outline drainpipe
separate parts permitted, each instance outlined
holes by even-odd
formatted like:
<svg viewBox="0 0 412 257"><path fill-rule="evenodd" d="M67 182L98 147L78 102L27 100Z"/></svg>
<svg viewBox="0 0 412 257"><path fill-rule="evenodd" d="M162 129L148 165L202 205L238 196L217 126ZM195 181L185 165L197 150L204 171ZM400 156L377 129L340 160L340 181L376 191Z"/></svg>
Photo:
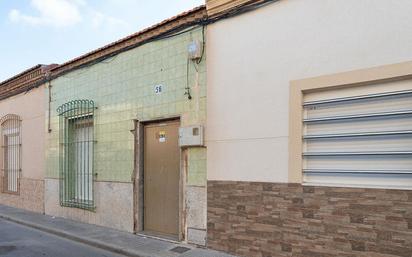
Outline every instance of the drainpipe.
<svg viewBox="0 0 412 257"><path fill-rule="evenodd" d="M51 133L52 132L51 125L51 99L52 101L51 92L52 86L50 81L48 81L48 133Z"/></svg>

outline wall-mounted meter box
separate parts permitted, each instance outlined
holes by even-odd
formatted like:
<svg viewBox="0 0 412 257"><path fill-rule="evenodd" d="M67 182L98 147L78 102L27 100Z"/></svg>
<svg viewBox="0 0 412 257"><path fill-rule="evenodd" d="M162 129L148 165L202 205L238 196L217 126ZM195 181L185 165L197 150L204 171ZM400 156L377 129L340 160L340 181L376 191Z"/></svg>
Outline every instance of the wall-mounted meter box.
<svg viewBox="0 0 412 257"><path fill-rule="evenodd" d="M188 46L188 54L190 59L193 60L200 59L202 55L203 47L200 41L196 40L195 40L191 42L190 42Z"/></svg>
<svg viewBox="0 0 412 257"><path fill-rule="evenodd" d="M194 125L196 126L180 127L179 130L179 143L180 147L199 146L203 146L204 144L204 138L203 140L204 135L204 131L203 126L199 125Z"/></svg>

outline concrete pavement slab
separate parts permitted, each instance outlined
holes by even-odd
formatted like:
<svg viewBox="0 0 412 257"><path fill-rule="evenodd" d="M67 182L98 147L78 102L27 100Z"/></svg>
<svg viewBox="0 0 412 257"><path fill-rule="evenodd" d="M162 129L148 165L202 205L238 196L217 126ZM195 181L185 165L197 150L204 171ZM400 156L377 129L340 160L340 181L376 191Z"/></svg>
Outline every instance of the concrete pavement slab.
<svg viewBox="0 0 412 257"><path fill-rule="evenodd" d="M0 218L6 219L11 221L62 237L106 250L111 252L134 257L235 257L235 256L207 249L198 248L192 245L166 241L120 231L114 229L83 223L62 218L53 217L11 207L0 205ZM184 247L190 249L181 253L171 250L177 247Z"/></svg>

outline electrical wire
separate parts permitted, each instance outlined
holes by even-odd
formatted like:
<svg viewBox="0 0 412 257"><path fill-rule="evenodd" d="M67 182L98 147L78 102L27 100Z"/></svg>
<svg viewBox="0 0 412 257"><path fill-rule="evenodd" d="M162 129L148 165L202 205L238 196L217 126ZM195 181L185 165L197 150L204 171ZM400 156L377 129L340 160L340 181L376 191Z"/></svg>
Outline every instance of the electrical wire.
<svg viewBox="0 0 412 257"><path fill-rule="evenodd" d="M253 2L249 2L239 6L233 7L234 8L228 10L221 14L215 15L217 16L208 17L207 21L207 25L214 23L221 20L226 19L245 13L252 11L267 5L270 4L275 3L281 1L279 0L261 0L263 1Z"/></svg>
<svg viewBox="0 0 412 257"><path fill-rule="evenodd" d="M37 82L25 90L26 92L56 78L64 75L75 70L86 68L98 63L100 63L110 58L116 59L114 58L121 53L125 52L145 44L178 36L192 30L197 28L198 26L202 26L203 45L201 58L199 59L198 64L203 60L205 49L205 27L218 21L226 19L248 12L252 11L266 5L280 1L281 0L265 0L257 2L248 3L235 7L225 12L215 16L208 17L179 26L173 29L162 34L137 43L118 50L106 55L95 59L91 61L71 68L63 71L54 75L50 75L46 76L44 80ZM108 61L105 62L109 64L112 60ZM190 91L189 94L190 97Z"/></svg>
<svg viewBox="0 0 412 257"><path fill-rule="evenodd" d="M64 71L55 76L61 76L76 69L79 69L87 67L103 61L119 54L145 44L156 41L171 38L185 33L192 30L200 25L202 26L203 44L205 44L205 26L216 22L220 20L226 19L248 12L252 11L261 7L265 5L280 1L281 0L264 0L257 3L248 3L231 9L222 14L215 17L209 17L188 23L189 24L184 24L162 34L148 39L118 50L89 62L85 64L80 65ZM205 48L203 45L202 53L202 57L199 62L200 63L203 58ZM53 79L53 75L51 79Z"/></svg>
<svg viewBox="0 0 412 257"><path fill-rule="evenodd" d="M202 62L205 51L206 42L205 41L205 29L206 25L202 25L202 50L201 57L199 58L200 59L195 62L198 64L200 64Z"/></svg>
<svg viewBox="0 0 412 257"><path fill-rule="evenodd" d="M189 85L189 72L190 64L189 66L190 60L191 59L187 58L186 69L186 85L185 90L186 90L184 94L185 95L187 95L188 100L191 100L192 98Z"/></svg>

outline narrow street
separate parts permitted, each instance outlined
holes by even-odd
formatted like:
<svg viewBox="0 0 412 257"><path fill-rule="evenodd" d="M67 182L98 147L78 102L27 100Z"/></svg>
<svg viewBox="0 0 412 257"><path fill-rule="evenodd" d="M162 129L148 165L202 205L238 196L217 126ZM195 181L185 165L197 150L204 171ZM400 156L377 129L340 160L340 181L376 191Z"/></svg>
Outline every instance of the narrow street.
<svg viewBox="0 0 412 257"><path fill-rule="evenodd" d="M3 257L60 257L119 257L123 255L117 255L107 251L102 250L62 238L20 225L6 221L0 218L0 256Z"/></svg>

